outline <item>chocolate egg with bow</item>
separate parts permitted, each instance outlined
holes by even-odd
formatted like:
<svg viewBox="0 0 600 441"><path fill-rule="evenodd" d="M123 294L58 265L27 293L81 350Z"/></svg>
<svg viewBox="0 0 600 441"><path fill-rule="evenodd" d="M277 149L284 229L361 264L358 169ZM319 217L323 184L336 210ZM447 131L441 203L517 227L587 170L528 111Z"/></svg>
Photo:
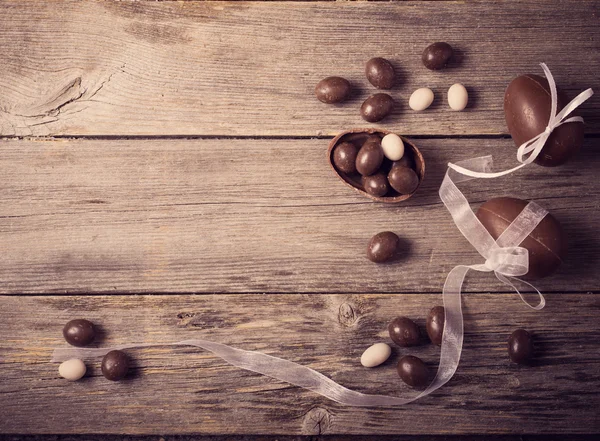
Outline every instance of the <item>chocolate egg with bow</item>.
<svg viewBox="0 0 600 441"><path fill-rule="evenodd" d="M528 250L529 254L529 270L525 277L529 279L536 279L548 276L555 272L566 256L567 250L567 241L566 236L561 226L554 216L548 213L521 244L516 244ZM496 241L500 236L529 203L528 201L507 197L501 197L490 200L481 205L477 211L476 216Z"/></svg>
<svg viewBox="0 0 600 441"><path fill-rule="evenodd" d="M517 147L544 132L550 120L551 108L551 95L548 80L537 75L530 74L516 77L506 89L504 100L504 111L508 129ZM556 127L550 135L535 162L543 166L557 166L564 163L581 148L584 136L584 127L582 122L570 122ZM557 87L557 114L570 101L563 91ZM576 116L576 111L568 116Z"/></svg>

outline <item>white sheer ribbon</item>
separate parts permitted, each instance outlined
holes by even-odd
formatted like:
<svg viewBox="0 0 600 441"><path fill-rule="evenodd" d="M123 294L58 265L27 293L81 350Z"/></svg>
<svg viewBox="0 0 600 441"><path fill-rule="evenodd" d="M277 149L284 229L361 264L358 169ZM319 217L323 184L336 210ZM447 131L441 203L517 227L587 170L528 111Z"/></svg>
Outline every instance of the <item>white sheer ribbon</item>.
<svg viewBox="0 0 600 441"><path fill-rule="evenodd" d="M551 95L551 111L546 129L541 133L521 145L517 151L517 159L521 164L513 168L495 173L473 170L457 164L449 163L448 166L452 169L464 175L477 178L495 178L509 174L533 162L539 155L553 130L563 124L575 122L584 122L583 118L576 116L566 119L574 110L593 95L593 90L589 88L581 93L569 103L557 114L557 105L558 100L557 91L554 79L550 71L545 63L540 64L548 81Z"/></svg>
<svg viewBox="0 0 600 441"><path fill-rule="evenodd" d="M207 340L193 339L170 343L129 344L108 348L61 348L54 351L52 360L58 362L73 358L99 357L114 349L128 349L163 346L194 346L211 352L234 366L270 377L312 391L341 404L351 406L387 407L407 404L431 393L449 381L457 369L461 356L463 340L463 317L461 307L461 289L464 278L470 269L495 273L499 280L512 287L520 294L512 282L515 277L528 273L528 251L518 246L547 213L535 203L530 203L500 237L496 242L475 216L468 203L451 178L449 169L440 190L440 195L459 229L486 260L481 264L467 266L459 265L450 272L444 285L443 300L445 311L445 325L442 339L440 361L436 376L429 386L421 392L416 392L405 398L391 396L368 394L350 390L311 368L280 358L254 351L247 351ZM468 161L462 164L481 171L487 170L491 163L491 156ZM455 179L460 182L471 178L456 173ZM541 302L533 309L541 309L545 304L540 293Z"/></svg>

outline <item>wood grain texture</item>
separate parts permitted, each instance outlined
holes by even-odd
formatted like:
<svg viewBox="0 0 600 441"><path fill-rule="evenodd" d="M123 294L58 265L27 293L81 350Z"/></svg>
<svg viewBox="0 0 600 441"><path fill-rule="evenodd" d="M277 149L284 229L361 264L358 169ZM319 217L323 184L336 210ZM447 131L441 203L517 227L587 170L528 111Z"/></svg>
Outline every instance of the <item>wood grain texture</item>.
<svg viewBox="0 0 600 441"><path fill-rule="evenodd" d="M397 409L347 408L298 388L232 367L207 353L191 348L161 347L129 351L135 365L131 376L120 384L107 381L100 374L97 360L87 360L91 376L73 384L59 378L56 363L50 363L52 348L65 346L61 333L62 327L70 318L85 317L102 327L101 346L135 342L165 343L190 338L206 338L245 349L262 351L310 366L346 386L363 392L402 395L410 393L396 375L395 364L400 354L417 354L434 368L438 360L439 348L431 345L395 350L392 358L378 369L364 369L359 364L360 353L374 341L388 341L386 325L397 314L414 318L422 327L428 310L441 301L441 295L425 294L382 295L269 295L146 296L3 296L0 317L4 332L0 344L0 431L4 433L110 433L133 434L171 433L224 434L376 434L591 433L600 431L597 409L600 404L600 355L596 349L600 335L598 294L548 294L548 307L536 313L510 296L472 293L464 297L466 335L464 353L457 375L444 387L427 398ZM506 343L509 334L519 326L534 332L538 349L534 367L513 365L507 360Z"/></svg>
<svg viewBox="0 0 600 441"><path fill-rule="evenodd" d="M116 435L112 434L90 435L16 435L12 434L6 435L0 435L0 441L553 441L557 440L564 441L596 441L597 434L575 435L554 434L536 435L132 435Z"/></svg>
<svg viewBox="0 0 600 441"><path fill-rule="evenodd" d="M455 227L437 192L448 162L494 153L499 170L515 162L513 142L505 139L479 140L416 139L427 161L425 182L414 197L394 207L375 203L349 189L334 175L325 158L328 140L107 140L4 141L0 158L2 201L0 220L0 292L21 293L272 292L440 292L447 273L456 265L480 263L481 258ZM461 186L474 206L491 198L503 195L535 200L551 211L563 225L570 239L570 254L558 274L537 284L542 291L584 291L598 288L598 230L600 182L593 177L600 166L596 139L590 139L579 157L562 168L548 169L534 165L508 178L467 183ZM365 259L366 245L371 236L386 229L398 232L404 243L403 258L393 264L377 265ZM491 274L470 274L465 289L473 291L507 291Z"/></svg>
<svg viewBox="0 0 600 441"><path fill-rule="evenodd" d="M389 57L395 63L400 76L399 86L391 92L399 105L384 126L408 135L506 134L502 106L504 90L512 78L522 73L542 73L537 63L547 62L559 84L572 96L589 87L600 89L597 67L600 63L598 4L595 0L571 2L528 1L524 2L258 2L37 2L34 9L29 2L10 0L0 3L0 136L61 135L203 135L304 136L327 135L364 124L359 115L360 102L375 91L364 78L364 63L373 56ZM326 106L315 99L313 89L318 80L330 75L341 75L351 80L357 90L352 99L341 106ZM455 64L441 73L424 69L419 58L426 45L439 40L450 42L457 51ZM446 103L446 90L455 82L463 82L470 92L470 107L464 112L451 112ZM428 112L414 113L407 106L411 91L424 86L432 87L438 97ZM595 96L581 107L589 133L600 133L600 100Z"/></svg>

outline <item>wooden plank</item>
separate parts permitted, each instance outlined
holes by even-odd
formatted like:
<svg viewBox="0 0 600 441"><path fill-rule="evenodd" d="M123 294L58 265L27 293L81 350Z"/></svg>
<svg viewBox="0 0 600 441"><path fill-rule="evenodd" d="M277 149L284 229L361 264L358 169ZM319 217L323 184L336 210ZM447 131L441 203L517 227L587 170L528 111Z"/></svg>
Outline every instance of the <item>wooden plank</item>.
<svg viewBox="0 0 600 441"><path fill-rule="evenodd" d="M314 441L316 437L308 435L162 435L119 435L111 434L89 435L21 435L12 435L0 435L0 441L46 441L50 440L55 441L192 441ZM529 441L553 441L559 437L563 441L595 441L597 435L548 434L544 435L418 435L402 436L401 441ZM328 441L399 441L398 435L326 435Z"/></svg>
<svg viewBox="0 0 600 441"><path fill-rule="evenodd" d="M549 294L547 309L534 313L514 297L489 294L465 295L466 330L464 355L457 374L446 386L429 397L398 409L347 408L298 388L232 367L210 355L192 348L171 349L164 347L129 351L136 364L131 377L122 383L110 383L99 374L98 360L87 360L92 375L79 383L68 383L57 376L57 364L49 362L53 348L66 346L61 334L62 325L71 318L86 317L103 327L102 346L136 342L169 342L190 338L206 338L243 348L280 356L310 366L346 386L365 392L406 396L410 391L398 380L394 364L400 354L417 354L433 367L437 362L440 348L429 345L407 349L395 349L391 360L378 369L363 369L358 362L361 352L374 341L387 341L386 325L395 315L408 315L422 325L429 308L442 300L440 294L364 295L273 295L141 296L3 296L0 318L4 330L0 345L0 431L4 433L110 433L133 434L171 433L222 434L445 434L592 433L600 431L597 409L600 404L600 355L596 348L600 333L598 321L598 294ZM534 332L539 351L534 367L522 367L508 362L506 351L507 336L519 326Z"/></svg>
<svg viewBox="0 0 600 441"><path fill-rule="evenodd" d="M600 90L597 67L600 63L598 4L595 0L572 2L547 2L540 0L521 2L256 2L84 2L62 1L34 3L10 0L0 4L0 136L57 135L243 135L310 136L331 134L346 128L366 125L359 115L360 103L375 90L364 80L364 63L373 56L385 56L396 62L401 84L392 92L399 106L384 125L411 135L506 134L502 106L504 89L513 77L528 72L541 73L537 63L547 62L557 81L571 97L588 87ZM316 101L312 90L320 79L330 75L343 75L353 82L358 93L344 105L328 106ZM420 55L426 45L439 40L451 42L458 52L456 64L442 72L430 72L421 65ZM471 107L465 112L451 112L445 103L447 88L457 81L465 84L470 91ZM428 112L414 113L407 108L409 93L422 86L432 87L438 98ZM595 97L581 107L590 133L600 133L600 101Z"/></svg>
<svg viewBox="0 0 600 441"><path fill-rule="evenodd" d="M467 140L417 139L427 162L426 179L416 196L395 207L373 203L339 182L324 158L329 140L93 140L5 141L0 156L2 203L0 222L0 293L173 292L440 292L447 274L454 265L481 263L481 257L462 237L439 199L438 190L448 162L493 153L498 159L498 170L516 162L511 140ZM592 138L578 159L556 170L534 165L507 178L467 183L461 186L474 206L491 198L506 195L537 200L561 221L570 238L570 254L560 273L537 284L544 291L584 291L598 288L597 260L600 181L592 178L600 166L597 141ZM375 265L364 257L369 237L385 229L397 232L406 243L405 257L392 265ZM508 290L490 274L471 274L465 288L476 292Z"/></svg>

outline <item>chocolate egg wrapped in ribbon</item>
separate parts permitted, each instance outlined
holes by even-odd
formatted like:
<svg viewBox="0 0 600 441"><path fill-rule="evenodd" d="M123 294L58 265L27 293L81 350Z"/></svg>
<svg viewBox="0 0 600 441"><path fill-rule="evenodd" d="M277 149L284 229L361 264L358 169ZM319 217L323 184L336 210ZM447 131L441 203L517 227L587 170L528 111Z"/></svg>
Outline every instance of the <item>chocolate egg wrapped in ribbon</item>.
<svg viewBox="0 0 600 441"><path fill-rule="evenodd" d="M544 133L549 125L551 118L562 111L569 101L565 93L554 84L550 84L547 79L537 75L527 74L518 77L511 81L505 92L504 105L505 119L510 133L517 147ZM573 111L569 122L565 121L553 128L534 162L543 166L553 167L563 164L571 157L580 150L584 137L584 129L583 120ZM556 109L552 112L553 98L552 87L555 88Z"/></svg>
<svg viewBox="0 0 600 441"><path fill-rule="evenodd" d="M566 256L567 250L567 241L566 236L560 224L549 212L525 239L518 245L528 250L529 268L524 277L528 279L537 279L548 276L556 271ZM524 200L508 197L500 197L488 201L481 205L476 213L477 217L493 238L496 241L500 236L530 202Z"/></svg>

